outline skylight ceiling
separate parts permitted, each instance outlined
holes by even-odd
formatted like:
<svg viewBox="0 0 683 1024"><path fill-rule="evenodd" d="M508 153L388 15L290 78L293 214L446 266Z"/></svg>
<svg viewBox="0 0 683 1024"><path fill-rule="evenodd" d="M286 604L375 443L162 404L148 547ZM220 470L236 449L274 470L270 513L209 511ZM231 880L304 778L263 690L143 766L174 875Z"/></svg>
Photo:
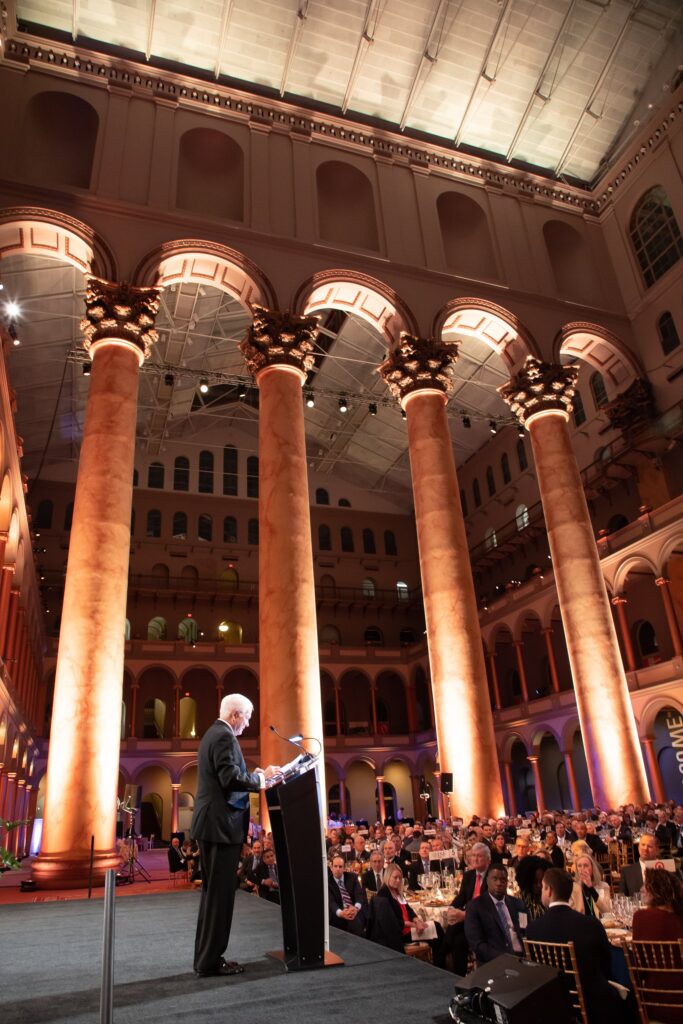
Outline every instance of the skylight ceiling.
<svg viewBox="0 0 683 1024"><path fill-rule="evenodd" d="M19 25L38 26L136 51L143 58L167 60L294 99L298 96L351 117L357 112L393 126L427 133L451 144L484 150L502 161L516 161L586 182L593 181L601 165L632 131L641 111L660 104L681 62L683 6L679 0L200 0L16 0Z"/></svg>

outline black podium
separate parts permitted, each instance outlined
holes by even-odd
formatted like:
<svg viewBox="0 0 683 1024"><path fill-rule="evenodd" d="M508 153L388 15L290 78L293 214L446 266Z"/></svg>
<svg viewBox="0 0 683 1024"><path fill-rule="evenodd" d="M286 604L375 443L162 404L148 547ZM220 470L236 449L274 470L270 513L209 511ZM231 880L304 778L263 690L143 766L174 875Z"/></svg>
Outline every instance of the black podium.
<svg viewBox="0 0 683 1024"><path fill-rule="evenodd" d="M327 915L327 870L324 840L321 822L319 772L313 762L295 775L268 789L266 795L277 862L281 907L284 950L270 954L284 961L287 970L306 970L341 964L343 960L328 951L329 926Z"/></svg>

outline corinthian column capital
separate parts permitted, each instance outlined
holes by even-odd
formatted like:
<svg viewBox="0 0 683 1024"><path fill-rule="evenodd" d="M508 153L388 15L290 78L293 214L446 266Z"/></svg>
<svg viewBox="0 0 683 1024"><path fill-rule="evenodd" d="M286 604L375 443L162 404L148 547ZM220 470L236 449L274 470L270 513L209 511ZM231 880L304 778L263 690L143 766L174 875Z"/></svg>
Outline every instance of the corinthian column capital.
<svg viewBox="0 0 683 1024"><path fill-rule="evenodd" d="M399 344L377 369L393 395L403 404L406 398L415 391L424 390L439 391L445 395L453 389L453 364L457 358L458 348L457 343L431 338L421 338L402 332Z"/></svg>
<svg viewBox="0 0 683 1024"><path fill-rule="evenodd" d="M522 425L526 425L532 416L540 412L553 411L560 411L568 415L572 409L572 402L578 379L578 368L545 362L529 355L520 371L511 378L509 382L498 389L501 396L507 403Z"/></svg>
<svg viewBox="0 0 683 1024"><path fill-rule="evenodd" d="M80 324L86 351L90 351L93 346L108 339L127 342L137 349L143 362L158 336L154 328L155 318L160 306L159 290L151 287L135 287L125 283L113 283L91 276L87 280L85 300L86 313Z"/></svg>
<svg viewBox="0 0 683 1024"><path fill-rule="evenodd" d="M275 365L291 366L305 374L314 366L313 350L318 331L318 318L314 316L299 316L286 311L269 310L259 306L254 306L254 319L245 339L240 346L250 372L255 376L263 369Z"/></svg>

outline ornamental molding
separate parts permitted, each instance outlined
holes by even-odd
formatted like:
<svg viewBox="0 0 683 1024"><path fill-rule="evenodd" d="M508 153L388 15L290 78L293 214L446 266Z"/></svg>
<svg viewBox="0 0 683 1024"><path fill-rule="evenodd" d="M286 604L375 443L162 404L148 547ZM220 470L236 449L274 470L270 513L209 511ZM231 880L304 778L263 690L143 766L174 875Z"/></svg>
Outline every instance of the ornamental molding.
<svg viewBox="0 0 683 1024"><path fill-rule="evenodd" d="M421 338L402 332L399 344L381 364L376 371L383 379L394 397L401 402L411 393L421 390L435 390L447 394L453 389L453 365L457 358L458 348L457 343L435 338Z"/></svg>
<svg viewBox="0 0 683 1024"><path fill-rule="evenodd" d="M579 372L577 367L561 365L542 361L533 356L528 356L521 370L512 377L510 381L498 388L498 392L510 407L513 413L523 425L535 413L552 410L560 410L569 414L572 410L572 400L576 389Z"/></svg>
<svg viewBox="0 0 683 1024"><path fill-rule="evenodd" d="M318 329L318 316L300 316L289 311L270 310L255 305L253 322L240 346L250 372L255 376L262 370L270 366L291 366L304 373L310 372L315 362L314 350Z"/></svg>
<svg viewBox="0 0 683 1024"><path fill-rule="evenodd" d="M656 416L656 411L652 387L648 380L641 378L636 378L625 390L618 395L601 410L606 414L611 427L625 434L632 434L651 422Z"/></svg>
<svg viewBox="0 0 683 1024"><path fill-rule="evenodd" d="M131 342L146 358L159 335L154 328L155 318L160 306L159 290L155 288L140 288L124 283L114 283L90 276L87 280L85 298L86 314L80 323L86 351L90 351L92 345L106 339Z"/></svg>

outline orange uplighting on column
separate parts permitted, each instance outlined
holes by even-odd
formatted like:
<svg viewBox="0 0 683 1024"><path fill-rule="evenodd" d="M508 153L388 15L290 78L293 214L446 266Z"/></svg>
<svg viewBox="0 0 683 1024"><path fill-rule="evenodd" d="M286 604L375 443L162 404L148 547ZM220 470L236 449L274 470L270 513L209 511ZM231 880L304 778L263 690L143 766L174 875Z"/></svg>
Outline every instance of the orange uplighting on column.
<svg viewBox="0 0 683 1024"><path fill-rule="evenodd" d="M592 526L578 467L572 447L568 424L578 371L574 368L545 363L529 355L522 370L499 391L529 431L570 663L594 803L607 808L632 802L641 804L648 799L647 781L630 698Z"/></svg>
<svg viewBox="0 0 683 1024"><path fill-rule="evenodd" d="M313 339L317 331L317 318L296 316L255 307L253 324L241 348L259 389L259 679L261 714L260 755L263 765L287 763L295 752L269 729L272 723L284 736L298 734L316 739L322 749L324 740L306 449L303 411L302 386L312 362ZM323 760L319 761L323 810L326 815L326 793ZM318 752L315 743L310 752Z"/></svg>
<svg viewBox="0 0 683 1024"><path fill-rule="evenodd" d="M452 812L466 818L475 813L497 818L504 812L485 662L467 540L458 489L452 442L446 415L447 393L451 386L452 363L456 357L456 346L450 343L402 335L400 344L378 370L406 411L411 471L437 739L441 770L454 774L454 791L451 798Z"/></svg>
<svg viewBox="0 0 683 1024"><path fill-rule="evenodd" d="M101 886L105 871L120 862L114 850L116 818L131 510L139 368L156 336L152 328L158 305L158 291L116 285L90 278L86 295L86 317L81 324L92 364L71 531L56 672L48 764L42 850L31 871L41 888L81 887L88 879L91 835L94 839L94 883Z"/></svg>

